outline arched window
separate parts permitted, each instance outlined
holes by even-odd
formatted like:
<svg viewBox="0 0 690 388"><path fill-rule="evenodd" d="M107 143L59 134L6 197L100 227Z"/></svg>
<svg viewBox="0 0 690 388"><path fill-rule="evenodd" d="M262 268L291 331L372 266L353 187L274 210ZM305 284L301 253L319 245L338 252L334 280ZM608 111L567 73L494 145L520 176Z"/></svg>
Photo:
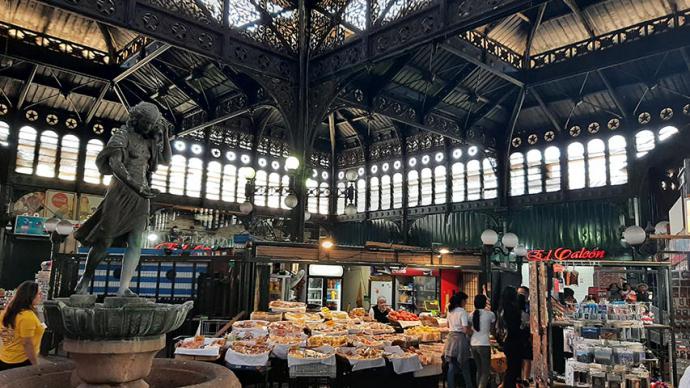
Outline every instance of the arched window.
<svg viewBox="0 0 690 388"><path fill-rule="evenodd" d="M34 166L36 141L37 134L36 130L29 126L25 126L20 129L18 137L18 142L15 172L23 174L33 174L34 171L33 164Z"/></svg>
<svg viewBox="0 0 690 388"><path fill-rule="evenodd" d="M201 192L203 175L203 161L198 158L190 158L188 161L187 177L186 184L186 195L190 197L198 198L201 196Z"/></svg>
<svg viewBox="0 0 690 388"><path fill-rule="evenodd" d="M420 199L420 205L428 205L432 204L433 200L433 185L433 176L431 168L425 168L421 170L420 178L421 176L420 183L421 188Z"/></svg>
<svg viewBox="0 0 690 388"><path fill-rule="evenodd" d="M560 156L561 156L559 148L551 146L544 151L545 179L545 184L546 192L553 192L561 190L561 175Z"/></svg>
<svg viewBox="0 0 690 388"><path fill-rule="evenodd" d="M308 195L307 196L307 210L312 214L317 214L319 209L318 204L319 196L317 190L318 186L318 182L314 179L308 178L306 181L306 186Z"/></svg>
<svg viewBox="0 0 690 388"><path fill-rule="evenodd" d="M186 171L186 158L181 155L177 154L172 156L170 168L169 190L170 194L179 195L184 195Z"/></svg>
<svg viewBox="0 0 690 388"><path fill-rule="evenodd" d="M3 121L0 121L0 146L8 147L9 143L9 124Z"/></svg>
<svg viewBox="0 0 690 388"><path fill-rule="evenodd" d="M255 186L265 188L268 183L268 173L264 170L257 170L255 177ZM254 205L259 206L266 206L267 200L267 192L260 189L259 193L256 193L254 197Z"/></svg>
<svg viewBox="0 0 690 388"><path fill-rule="evenodd" d="M527 186L529 194L536 194L542 192L542 155L540 150L533 149L526 153L527 167Z"/></svg>
<svg viewBox="0 0 690 388"><path fill-rule="evenodd" d="M58 173L58 178L62 180L67 180L72 181L76 180L78 158L80 141L75 135L64 135L61 141L60 152L60 167Z"/></svg>
<svg viewBox="0 0 690 388"><path fill-rule="evenodd" d="M365 212L366 210L366 181L363 179L359 179L357 182L357 198L356 196L357 208L358 212Z"/></svg>
<svg viewBox="0 0 690 388"><path fill-rule="evenodd" d="M610 138L608 142L610 183L612 185L620 185L628 182L627 163L626 139L622 135L617 135Z"/></svg>
<svg viewBox="0 0 690 388"><path fill-rule="evenodd" d="M635 142L637 154L636 157L639 158L645 156L647 153L655 148L655 136L653 132L649 130L642 130L635 135Z"/></svg>
<svg viewBox="0 0 690 388"><path fill-rule="evenodd" d="M668 126L661 128L659 132L659 141L662 142L666 140L680 131L677 130L679 129L674 126ZM0 126L1 128L1 123Z"/></svg>
<svg viewBox="0 0 690 388"><path fill-rule="evenodd" d="M419 205L419 174L416 170L408 171L408 207L414 207Z"/></svg>
<svg viewBox="0 0 690 388"><path fill-rule="evenodd" d="M280 207L287 210L289 209L285 204L285 198L290 194L285 191L286 190L281 190L280 205ZM283 175L281 179L281 186L282 188L286 188L290 187L290 179L289 175Z"/></svg>
<svg viewBox="0 0 690 388"><path fill-rule="evenodd" d="M511 185L510 190L511 196L520 196L525 194L525 178L524 155L521 153L517 152L510 155L510 181Z"/></svg>
<svg viewBox="0 0 690 388"><path fill-rule="evenodd" d="M343 196L346 191L347 186L345 182L338 182L337 185L338 194L336 210L336 214L340 215L344 214L345 204L347 199Z"/></svg>
<svg viewBox="0 0 690 388"><path fill-rule="evenodd" d="M464 163L458 162L453 164L451 168L452 180L452 202L461 202L465 200L465 168Z"/></svg>
<svg viewBox="0 0 690 388"><path fill-rule="evenodd" d="M485 158L482 163L484 182L483 199L492 199L497 198L497 179L494 168L494 160L491 158Z"/></svg>
<svg viewBox="0 0 690 388"><path fill-rule="evenodd" d="M237 171L235 166L230 164L226 164L223 168L221 199L226 202L234 202L236 199L236 193Z"/></svg>
<svg viewBox="0 0 690 388"><path fill-rule="evenodd" d="M379 210L379 189L380 191L379 184L379 179L376 177L370 177L370 199L369 210L374 211Z"/></svg>
<svg viewBox="0 0 690 388"><path fill-rule="evenodd" d="M330 194L329 185L327 182L323 182L320 184L319 203L319 208L318 210L319 214L326 215L329 213L329 200Z"/></svg>
<svg viewBox="0 0 690 388"><path fill-rule="evenodd" d="M84 169L84 183L99 184L101 183L101 175L97 168L96 161L97 156L103 148L103 143L97 139L92 139L87 142ZM153 175L153 184L152 186L163 192L166 190L162 190L156 186L156 181L157 173ZM165 187L165 179L163 184Z"/></svg>
<svg viewBox="0 0 690 388"><path fill-rule="evenodd" d="M216 161L212 161L207 164L206 193L206 198L210 200L220 200L220 194L222 175L222 167L220 163Z"/></svg>
<svg viewBox="0 0 690 388"><path fill-rule="evenodd" d="M600 139L592 139L587 144L587 154L589 178L589 187L600 187L606 185L607 175L606 157L605 155L606 149L604 141Z"/></svg>
<svg viewBox="0 0 690 388"><path fill-rule="evenodd" d="M445 204L447 200L447 194L446 169L444 165L440 165L434 168L434 204Z"/></svg>
<svg viewBox="0 0 690 388"><path fill-rule="evenodd" d="M280 194L281 181L280 180L281 178L279 174L273 171L268 177L268 184L269 188L268 195L267 206L271 208L279 208L280 206L281 195Z"/></svg>
<svg viewBox="0 0 690 388"><path fill-rule="evenodd" d="M481 199L481 166L479 160L472 160L467 163L467 199L470 201L478 200Z"/></svg>
<svg viewBox="0 0 690 388"><path fill-rule="evenodd" d="M381 178L381 210L389 210L391 207L391 180L390 175L383 175Z"/></svg>
<svg viewBox="0 0 690 388"><path fill-rule="evenodd" d="M401 173L395 173L393 176L393 187L392 191L393 203L393 208L396 209L402 208L403 202L403 177Z"/></svg>
<svg viewBox="0 0 690 388"><path fill-rule="evenodd" d="M568 165L568 188L571 190L584 188L586 184L585 165L584 146L578 142L574 142L569 145L567 149Z"/></svg>
<svg viewBox="0 0 690 388"><path fill-rule="evenodd" d="M36 175L43 177L55 177L55 173L58 144L58 135L52 131L43 131L40 137L38 157L38 162L36 170Z"/></svg>

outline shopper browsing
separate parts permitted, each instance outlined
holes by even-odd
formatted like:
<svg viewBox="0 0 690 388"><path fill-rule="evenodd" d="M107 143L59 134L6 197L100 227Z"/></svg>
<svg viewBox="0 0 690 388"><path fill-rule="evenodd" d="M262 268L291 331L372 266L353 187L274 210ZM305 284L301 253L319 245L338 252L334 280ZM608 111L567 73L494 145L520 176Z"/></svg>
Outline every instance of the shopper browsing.
<svg viewBox="0 0 690 388"><path fill-rule="evenodd" d="M38 365L38 357L41 340L45 330L36 313L36 306L41 302L42 296L37 283L30 281L25 281L17 287L15 294L8 304L6 308L0 315L0 337L2 341L2 347L0 347L0 371L24 366Z"/></svg>
<svg viewBox="0 0 690 388"><path fill-rule="evenodd" d="M473 332L470 341L472 352L472 356L475 362L477 370L477 379L478 388L485 388L489 386L491 355L491 351L489 338L491 329L494 324L496 319L494 313L486 309L487 305L487 296L480 294L475 296L474 303L475 310L472 315L472 324Z"/></svg>
<svg viewBox="0 0 690 388"><path fill-rule="evenodd" d="M464 307L469 296L463 292L459 292L451 297L447 318L449 327L449 334L446 340L444 351L444 360L448 363L447 382L449 388L456 388L456 374L462 373L466 388L474 388L471 373L469 361L471 356L470 346L468 337L472 334L472 329L469 323L468 315Z"/></svg>
<svg viewBox="0 0 690 388"><path fill-rule="evenodd" d="M506 356L507 366L507 370L504 376L502 388L514 388L518 386L518 380L520 379L523 355L522 348L524 343L521 338L522 334L521 328L521 312L518 305L517 292L515 288L509 286L504 288L501 300L501 323L505 333L505 339L503 342L503 349Z"/></svg>

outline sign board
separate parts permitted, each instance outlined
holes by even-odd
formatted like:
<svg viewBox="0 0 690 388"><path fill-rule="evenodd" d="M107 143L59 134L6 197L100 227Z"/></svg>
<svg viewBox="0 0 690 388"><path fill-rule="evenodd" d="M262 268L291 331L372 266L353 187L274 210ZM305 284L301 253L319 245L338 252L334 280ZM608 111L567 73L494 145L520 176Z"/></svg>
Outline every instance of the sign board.
<svg viewBox="0 0 690 388"><path fill-rule="evenodd" d="M598 249L590 249L582 248L579 250L570 249L561 247L561 248L546 250L529 250L527 256L528 261L543 261L556 260L560 261L575 260L600 260L606 258L606 251Z"/></svg>
<svg viewBox="0 0 690 388"><path fill-rule="evenodd" d="M42 217L30 216L17 216L16 218L14 232L15 235L38 236L48 236L48 234L45 230L44 225L46 219Z"/></svg>

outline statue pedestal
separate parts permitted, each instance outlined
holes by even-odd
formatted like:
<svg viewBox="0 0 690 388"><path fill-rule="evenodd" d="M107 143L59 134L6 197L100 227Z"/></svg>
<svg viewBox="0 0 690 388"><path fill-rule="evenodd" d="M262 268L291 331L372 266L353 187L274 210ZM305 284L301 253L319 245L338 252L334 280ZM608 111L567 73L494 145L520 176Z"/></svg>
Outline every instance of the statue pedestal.
<svg viewBox="0 0 690 388"><path fill-rule="evenodd" d="M75 370L79 388L113 387L130 388L148 388L148 384L143 380L149 375L154 357L165 345L165 335L130 339L99 341L64 339L64 349L75 362L76 366Z"/></svg>

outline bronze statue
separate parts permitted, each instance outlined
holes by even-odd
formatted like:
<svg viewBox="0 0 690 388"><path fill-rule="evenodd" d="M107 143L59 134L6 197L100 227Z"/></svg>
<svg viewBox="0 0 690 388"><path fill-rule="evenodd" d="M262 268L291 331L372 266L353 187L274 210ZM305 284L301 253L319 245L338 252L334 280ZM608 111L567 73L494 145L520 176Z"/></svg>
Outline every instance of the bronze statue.
<svg viewBox="0 0 690 388"><path fill-rule="evenodd" d="M159 164L168 165L171 159L171 150L168 132L158 108L152 104L143 102L132 108L127 123L119 129L113 131L112 135L106 146L97 156L96 163L101 174L114 176L104 199L95 212L75 233L75 238L85 246L91 247L87 257L86 268L76 287L76 293L86 294L98 265L107 255L107 249L117 240L126 239L127 247L123 258L118 296L137 296L129 289L130 283L140 259L142 243L142 236L148 225L150 201L158 192L150 187L151 176Z"/></svg>

